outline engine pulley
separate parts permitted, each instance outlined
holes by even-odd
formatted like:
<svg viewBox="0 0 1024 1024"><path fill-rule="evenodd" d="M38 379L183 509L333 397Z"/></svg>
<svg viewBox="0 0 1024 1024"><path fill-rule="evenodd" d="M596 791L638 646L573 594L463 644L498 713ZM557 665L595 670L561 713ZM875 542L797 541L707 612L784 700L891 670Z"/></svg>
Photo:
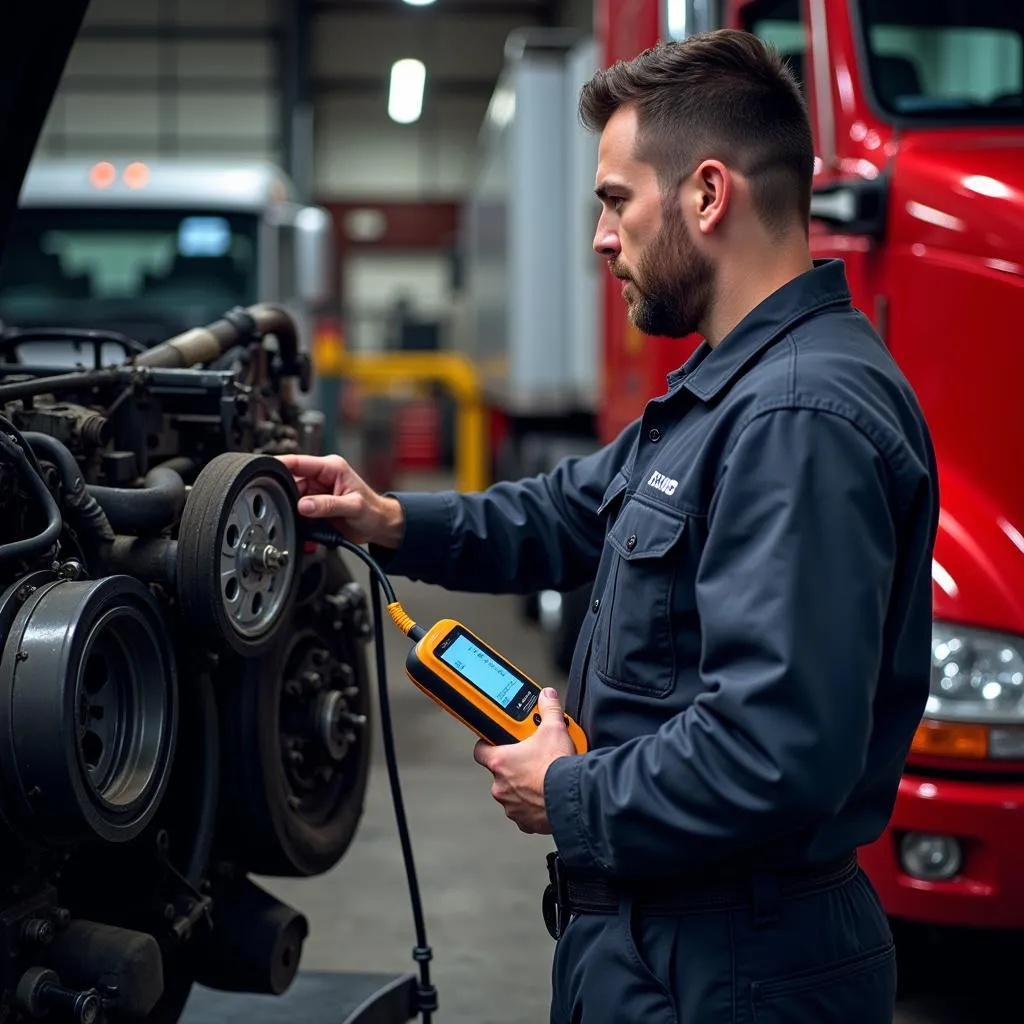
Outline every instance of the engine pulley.
<svg viewBox="0 0 1024 1024"><path fill-rule="evenodd" d="M155 815L168 781L177 728L177 679L173 649L156 601L145 586L128 576L112 576L90 581L59 580L7 590L5 607L18 601L0 657L0 781L13 822L39 842L60 842L95 835L108 842L124 842L136 837Z"/></svg>
<svg viewBox="0 0 1024 1024"><path fill-rule="evenodd" d="M262 653L271 645L295 600L299 575L296 569L298 554L297 489L291 475L280 462L272 457L242 453L225 453L212 459L197 476L186 503L179 528L177 582L182 611L190 625L215 642L224 642L237 653L247 657Z"/></svg>
<svg viewBox="0 0 1024 1024"><path fill-rule="evenodd" d="M232 670L226 667L216 689L220 708L223 787L233 797L221 805L220 854L248 871L271 876L310 876L328 871L342 856L354 838L361 817L373 743L370 731L371 685L364 649L368 624L364 596L337 554L330 552L323 592L307 604L297 604L289 616L289 627L262 659L239 659Z"/></svg>

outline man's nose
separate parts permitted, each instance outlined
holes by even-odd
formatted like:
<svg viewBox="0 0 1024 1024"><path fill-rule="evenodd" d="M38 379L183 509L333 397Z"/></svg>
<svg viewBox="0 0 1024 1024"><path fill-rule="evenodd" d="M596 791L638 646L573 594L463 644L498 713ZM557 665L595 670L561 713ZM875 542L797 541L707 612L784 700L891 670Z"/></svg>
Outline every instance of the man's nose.
<svg viewBox="0 0 1024 1024"><path fill-rule="evenodd" d="M621 253L621 246L618 235L605 223L605 219L603 216L598 223L593 242L593 251L606 258L615 258Z"/></svg>

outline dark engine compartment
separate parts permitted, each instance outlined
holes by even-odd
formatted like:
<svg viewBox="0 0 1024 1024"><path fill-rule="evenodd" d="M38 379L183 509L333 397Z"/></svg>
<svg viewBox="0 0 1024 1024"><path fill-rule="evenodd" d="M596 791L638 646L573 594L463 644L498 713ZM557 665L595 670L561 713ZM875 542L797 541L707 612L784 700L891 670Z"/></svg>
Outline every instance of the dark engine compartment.
<svg viewBox="0 0 1024 1024"><path fill-rule="evenodd" d="M237 310L148 350L125 337L85 331L7 329L0 336L0 1021L176 1021L195 981L220 989L281 994L295 977L308 927L304 917L256 885L250 874L308 876L324 873L344 855L360 819L370 760L369 687L365 647L370 628L366 599L337 554L303 540L295 484L274 454L318 450L317 415L303 412L299 393L309 388L309 369L297 343L295 324L282 308L264 305ZM31 365L32 342L63 339L100 345L115 340L126 350L123 363L61 371Z"/></svg>

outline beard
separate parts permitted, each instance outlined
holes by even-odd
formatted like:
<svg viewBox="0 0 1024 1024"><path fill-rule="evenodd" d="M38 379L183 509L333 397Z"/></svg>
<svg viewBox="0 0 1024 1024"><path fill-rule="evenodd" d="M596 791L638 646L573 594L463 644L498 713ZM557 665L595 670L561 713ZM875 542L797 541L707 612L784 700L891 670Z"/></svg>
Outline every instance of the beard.
<svg viewBox="0 0 1024 1024"><path fill-rule="evenodd" d="M629 320L642 334L671 338L682 338L697 332L705 319L713 298L715 273L712 261L699 251L675 202L664 205L663 223L660 232L638 259L635 271L623 272L613 265L612 270L615 276L631 281L627 296Z"/></svg>

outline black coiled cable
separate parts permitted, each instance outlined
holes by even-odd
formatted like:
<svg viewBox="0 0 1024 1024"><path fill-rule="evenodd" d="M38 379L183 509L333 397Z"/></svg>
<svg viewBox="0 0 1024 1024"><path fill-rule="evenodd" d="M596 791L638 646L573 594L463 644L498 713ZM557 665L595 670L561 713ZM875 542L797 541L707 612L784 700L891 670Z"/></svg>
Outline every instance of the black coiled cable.
<svg viewBox="0 0 1024 1024"><path fill-rule="evenodd" d="M382 589L390 604L397 602L394 590L386 574L368 553L330 528L317 527L307 531L308 538L329 548L342 548L354 554L369 567L371 575L371 598L374 621L375 647L382 732L387 770L409 892L416 939L413 958L419 965L420 980L417 989L417 1011L421 1014L422 1024L429 1024L438 1007L437 991L430 979L429 964L432 958L432 952L427 940L424 914L398 770L386 676L383 619L381 596Z"/></svg>

